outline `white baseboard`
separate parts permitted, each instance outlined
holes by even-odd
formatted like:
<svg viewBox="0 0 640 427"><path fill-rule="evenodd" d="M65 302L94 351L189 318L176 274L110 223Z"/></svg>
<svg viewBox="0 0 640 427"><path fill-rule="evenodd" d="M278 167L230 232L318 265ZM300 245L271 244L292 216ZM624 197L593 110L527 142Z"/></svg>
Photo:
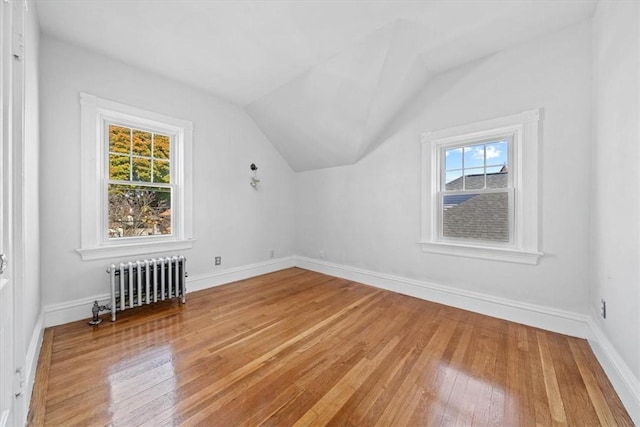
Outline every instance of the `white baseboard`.
<svg viewBox="0 0 640 427"><path fill-rule="evenodd" d="M89 318L92 316L91 310L93 303L97 300L99 304L110 304L110 294L101 294L66 302L49 305L43 308L44 313L45 327L49 327Z"/></svg>
<svg viewBox="0 0 640 427"><path fill-rule="evenodd" d="M627 365L613 346L597 323L590 317L589 324L592 331L593 339L589 341L592 349L595 355L635 424L640 426L640 382Z"/></svg>
<svg viewBox="0 0 640 427"><path fill-rule="evenodd" d="M225 284L292 267L296 264L294 256L290 256L244 266L220 270L212 273L187 277L187 292L191 292ZM44 307L44 326L48 327L90 318L92 304L97 300L99 304L110 304L110 293L92 296L62 303L49 305Z"/></svg>
<svg viewBox="0 0 640 427"><path fill-rule="evenodd" d="M304 257L296 257L296 266L302 268L350 280L399 293L523 324L588 340L596 356L635 424L640 426L640 383L598 326L591 316L487 295L416 280L399 277Z"/></svg>
<svg viewBox="0 0 640 427"><path fill-rule="evenodd" d="M25 392L27 404L27 407L30 401L33 389L37 367L41 347L44 333L44 312L41 311L35 326L27 349L25 365L25 381L26 387Z"/></svg>
<svg viewBox="0 0 640 427"><path fill-rule="evenodd" d="M295 266L295 257L291 256L280 258L267 261L234 268L220 270L212 273L194 276L190 276L187 281L187 292L192 292L226 284L245 279L293 267Z"/></svg>
<svg viewBox="0 0 640 427"><path fill-rule="evenodd" d="M305 257L296 257L296 266L310 270L355 281L402 294L459 308L555 332L582 338L590 338L590 329L587 323L589 316L562 310L507 299L422 281L390 275Z"/></svg>

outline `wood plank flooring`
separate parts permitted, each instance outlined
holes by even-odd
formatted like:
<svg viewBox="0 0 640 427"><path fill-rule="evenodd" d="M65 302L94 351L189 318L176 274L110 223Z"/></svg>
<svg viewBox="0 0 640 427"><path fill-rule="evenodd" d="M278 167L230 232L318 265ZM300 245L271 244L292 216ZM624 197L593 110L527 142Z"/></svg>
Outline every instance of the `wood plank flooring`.
<svg viewBox="0 0 640 427"><path fill-rule="evenodd" d="M83 321L46 329L29 416L29 425L79 426L96 425L132 426L193 425L228 426L299 426L322 425L351 426L436 426L444 425L513 426L561 426L634 425L585 341L389 292L337 278L294 268L223 286L189 294L186 306L174 301L123 312L115 324L107 320L95 328Z"/></svg>

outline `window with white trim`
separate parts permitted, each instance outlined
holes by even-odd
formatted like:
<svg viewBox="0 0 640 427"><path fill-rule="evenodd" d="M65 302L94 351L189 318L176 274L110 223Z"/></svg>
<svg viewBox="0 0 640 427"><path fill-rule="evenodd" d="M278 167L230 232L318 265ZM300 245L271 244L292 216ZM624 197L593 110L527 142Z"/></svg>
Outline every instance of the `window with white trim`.
<svg viewBox="0 0 640 427"><path fill-rule="evenodd" d="M176 135L159 133L150 129L140 129L121 122L106 122L104 127L106 132L104 144L108 149L105 181L107 198L107 211L105 229L108 239L125 239L133 237L173 235L172 206L173 196L177 182L175 172L171 167L171 149L176 147Z"/></svg>
<svg viewBox="0 0 640 427"><path fill-rule="evenodd" d="M514 115L458 127L430 132L423 135L423 168L422 233L421 246L424 251L445 254L523 263L536 264L540 258L538 232L538 159L539 109Z"/></svg>
<svg viewBox="0 0 640 427"><path fill-rule="evenodd" d="M192 210L191 149L192 127L191 122L103 99L82 92L81 98L82 176L82 200L81 248L77 249L83 259L98 259L192 248Z"/></svg>

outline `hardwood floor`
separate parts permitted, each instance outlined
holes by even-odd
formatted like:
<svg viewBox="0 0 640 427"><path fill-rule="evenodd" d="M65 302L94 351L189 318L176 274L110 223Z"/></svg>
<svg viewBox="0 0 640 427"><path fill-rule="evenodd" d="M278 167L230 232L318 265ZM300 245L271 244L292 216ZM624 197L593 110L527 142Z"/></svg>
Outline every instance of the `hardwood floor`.
<svg viewBox="0 0 640 427"><path fill-rule="evenodd" d="M29 416L29 425L214 425L219 426L260 425L283 426L332 425L349 426L484 425L505 426L565 425L584 426L630 426L634 425L585 341L393 293L349 281L295 268L190 294L184 306L175 301L123 312L116 323L106 321L94 328L83 321L46 329Z"/></svg>

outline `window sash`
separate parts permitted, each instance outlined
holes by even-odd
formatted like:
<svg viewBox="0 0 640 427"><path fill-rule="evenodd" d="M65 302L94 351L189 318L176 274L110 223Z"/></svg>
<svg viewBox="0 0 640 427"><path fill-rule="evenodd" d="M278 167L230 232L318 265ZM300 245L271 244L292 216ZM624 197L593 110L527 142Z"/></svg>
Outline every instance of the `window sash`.
<svg viewBox="0 0 640 427"><path fill-rule="evenodd" d="M462 142L458 140L454 142L436 144L438 153L436 168L439 171L437 184L436 188L440 191L458 191L456 190L446 190L446 151L459 148L462 149L462 163L460 169L454 169L461 171L464 178L465 171L471 169L464 166L464 149L469 146L485 144L502 141L507 141L508 152L507 161L508 174L507 175L507 188L514 188L514 177L517 171L517 166L514 161L514 143L515 135L512 131L508 133L497 133L488 137L474 139L474 138L466 139ZM485 155L483 166L485 176L488 175L486 171L487 167L496 167L492 165L487 166L487 160ZM486 178L485 180L485 189L486 187Z"/></svg>
<svg viewBox="0 0 640 427"><path fill-rule="evenodd" d="M457 243L469 245L474 245L504 247L514 247L517 240L515 222L515 198L514 177L517 171L517 166L514 161L514 142L516 135L512 132L497 132L481 138L471 137L448 142L436 143L437 156L436 161L437 178L435 198L436 202L432 205L436 228L435 240L444 243ZM508 225L509 238L506 242L469 238L444 236L444 197L452 195L470 195L489 194L492 193L508 193ZM486 174L487 164L486 153L483 162L483 169L485 177L484 188L478 189L446 190L446 151L459 148L462 150L462 161L460 170L462 174L464 183L465 172L472 168L465 168L464 161L465 147L491 143L499 141L507 141L508 154L507 159L507 188L487 188Z"/></svg>
<svg viewBox="0 0 640 427"><path fill-rule="evenodd" d="M115 119L106 114L101 116L101 142L103 156L102 191L101 239L103 245L114 245L150 241L162 241L175 239L180 221L177 217L181 213L178 205L180 198L180 185L177 174L179 158L176 145L178 136L173 130L160 126L155 126L141 123L136 120L119 117ZM108 192L109 186L115 184L170 189L171 197L170 207L171 211L171 233L140 236L109 237L109 197ZM110 157L112 153L110 149L109 130L110 126L128 127L132 132L139 131L168 136L170 140L169 151L169 183L161 183L133 180L117 180L109 178ZM135 158L148 158L154 161L153 152L148 156L134 155L130 144L129 154L119 153L130 157L130 163Z"/></svg>
<svg viewBox="0 0 640 427"><path fill-rule="evenodd" d="M436 194L437 201L435 214L436 218L437 230L436 241L446 243L459 243L463 244L502 247L514 247L516 241L515 230L515 188L488 188L480 190L471 190L441 191ZM508 197L508 213L507 211L509 241L500 241L484 239L467 238L447 236L444 235L444 196L463 195L497 194L495 193L505 193Z"/></svg>

